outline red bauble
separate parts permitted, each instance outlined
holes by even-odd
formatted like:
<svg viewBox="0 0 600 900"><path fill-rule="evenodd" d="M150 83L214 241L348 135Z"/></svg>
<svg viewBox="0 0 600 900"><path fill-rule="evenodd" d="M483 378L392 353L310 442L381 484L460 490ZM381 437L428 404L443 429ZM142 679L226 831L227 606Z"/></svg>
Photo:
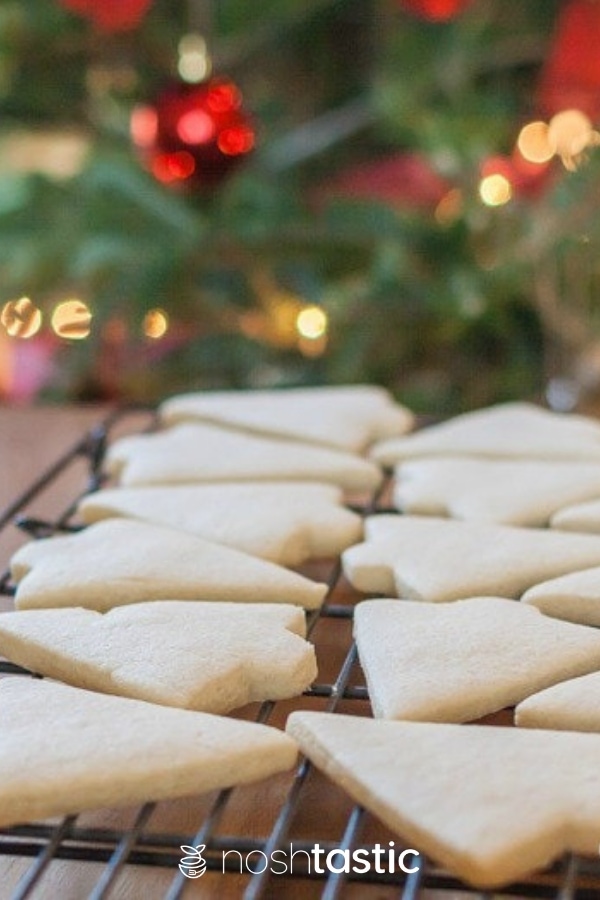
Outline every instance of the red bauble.
<svg viewBox="0 0 600 900"><path fill-rule="evenodd" d="M448 21L462 12L465 8L471 4L472 0L401 0L401 6L411 13L426 19L437 22L441 22Z"/></svg>
<svg viewBox="0 0 600 900"><path fill-rule="evenodd" d="M126 30L134 28L139 25L151 4L152 0L59 0L61 5L74 12L91 20L98 29L107 32Z"/></svg>
<svg viewBox="0 0 600 900"><path fill-rule="evenodd" d="M571 0L563 8L559 17L552 47L542 71L539 92L540 105L549 117L565 109L577 108L594 120L600 117L600 7L598 0Z"/></svg>
<svg viewBox="0 0 600 900"><path fill-rule="evenodd" d="M215 187L251 152L255 143L255 132L250 119L243 110L241 93L235 84L228 79L214 78L200 84L178 82L167 87L152 105L138 107L134 110L131 121L132 140L139 151L145 164L158 180L165 183L198 187Z"/></svg>

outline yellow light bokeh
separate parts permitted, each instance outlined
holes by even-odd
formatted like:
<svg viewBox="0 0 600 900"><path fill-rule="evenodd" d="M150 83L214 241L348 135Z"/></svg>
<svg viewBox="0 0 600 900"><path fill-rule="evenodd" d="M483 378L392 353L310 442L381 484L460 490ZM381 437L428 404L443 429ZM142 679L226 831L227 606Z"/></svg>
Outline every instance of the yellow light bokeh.
<svg viewBox="0 0 600 900"><path fill-rule="evenodd" d="M503 175L499 173L495 173L485 177L480 181L479 188L479 194L484 204L488 206L499 206L508 203L512 197L512 187L510 181Z"/></svg>
<svg viewBox="0 0 600 900"><path fill-rule="evenodd" d="M323 337L326 333L328 328L328 317L324 310L319 306L311 305L303 308L298 314L296 320L296 328L300 336L309 340L316 340Z"/></svg>
<svg viewBox="0 0 600 900"><path fill-rule="evenodd" d="M89 336L91 329L92 313L88 306L81 299L71 299L59 303L53 311L51 319L51 326L56 335L63 338L75 340L82 340Z"/></svg>
<svg viewBox="0 0 600 900"><path fill-rule="evenodd" d="M39 332L42 322L42 313L28 297L22 297L16 300L6 302L0 313L0 322L5 329L9 336L24 339L30 338Z"/></svg>
<svg viewBox="0 0 600 900"><path fill-rule="evenodd" d="M548 128L548 138L550 146L556 154L560 156L565 167L573 171L577 166L577 159L594 140L594 133L591 121L582 111L575 109L568 109L556 114L550 121Z"/></svg>
<svg viewBox="0 0 600 900"><path fill-rule="evenodd" d="M169 326L169 318L165 311L157 308L148 311L143 320L142 328L145 336L151 339L156 340L160 339L167 333Z"/></svg>
<svg viewBox="0 0 600 900"><path fill-rule="evenodd" d="M199 34L192 33L184 36L180 41L178 47L178 71L181 78L188 83L198 83L208 78L212 70L212 64L205 39Z"/></svg>
<svg viewBox="0 0 600 900"><path fill-rule="evenodd" d="M549 127L544 121L534 121L524 125L519 134L517 140L517 147L523 158L529 162L540 164L547 162L551 159L555 152L549 138Z"/></svg>

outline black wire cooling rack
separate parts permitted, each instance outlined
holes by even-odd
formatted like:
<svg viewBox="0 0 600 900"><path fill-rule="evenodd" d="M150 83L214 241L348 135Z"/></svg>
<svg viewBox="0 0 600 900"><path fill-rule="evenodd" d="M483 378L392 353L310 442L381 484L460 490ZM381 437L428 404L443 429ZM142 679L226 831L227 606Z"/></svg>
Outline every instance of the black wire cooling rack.
<svg viewBox="0 0 600 900"><path fill-rule="evenodd" d="M491 896L468 887L420 856L418 869L411 874L379 872L371 865L368 874L317 872L308 853L317 843L327 853L334 849L371 851L376 843L386 848L393 839L398 853L402 848L398 839L315 770L308 761L302 759L297 769L274 792L262 785L256 796L270 806L270 827L256 837L248 827L231 828L240 789L228 789L210 795L190 827L189 818L166 829L151 827L164 803L148 803L132 812L126 825L87 823L85 814L0 830L0 900L54 900L58 895L52 869L65 863L88 867L91 873L82 892L61 891L72 900L143 897L147 900L177 900L181 898L240 898L244 900L326 898L429 900L488 900ZM325 678L298 700L257 705L252 711L254 720L282 726L289 710L300 707L369 716L370 708L351 636L352 605L359 598L343 579L339 560L319 565L318 578L328 578L328 591L323 608L308 615L308 631L318 653L320 677ZM114 414L86 434L43 472L0 515L0 532L17 524L34 538L79 528L73 517L81 495L102 488L102 463L115 426L131 414L126 410ZM600 861L569 856L546 872L503 889L495 898L554 898L558 900L598 900L600 896ZM86 460L87 474L74 498L50 520L22 516L29 505L82 457ZM178 870L182 845L203 845L208 877L192 881ZM259 872L260 862L281 848L294 850L293 871L274 875L270 866ZM383 509L382 490L367 503L355 508L365 515ZM6 661L0 661L0 674L32 675ZM8 569L0 577L0 592L10 596L13 592ZM1 873L16 860L20 863L19 878L5 879ZM240 858L249 864L240 872ZM62 885L68 885L68 871Z"/></svg>

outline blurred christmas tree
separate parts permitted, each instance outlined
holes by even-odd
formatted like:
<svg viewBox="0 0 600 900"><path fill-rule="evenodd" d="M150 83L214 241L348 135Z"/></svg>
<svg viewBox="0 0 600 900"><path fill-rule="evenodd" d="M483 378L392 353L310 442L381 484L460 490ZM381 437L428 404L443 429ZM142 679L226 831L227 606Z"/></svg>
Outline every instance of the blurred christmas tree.
<svg viewBox="0 0 600 900"><path fill-rule="evenodd" d="M512 397L541 396L550 381L550 401L567 406L581 386L594 388L600 377L600 342L596 342L600 172L594 125L600 115L599 0L266 0L259 4L226 0L4 0L0 5L0 393L24 398L40 387L45 396L152 400L171 391L201 387L371 381L384 384L416 408L441 413Z"/></svg>

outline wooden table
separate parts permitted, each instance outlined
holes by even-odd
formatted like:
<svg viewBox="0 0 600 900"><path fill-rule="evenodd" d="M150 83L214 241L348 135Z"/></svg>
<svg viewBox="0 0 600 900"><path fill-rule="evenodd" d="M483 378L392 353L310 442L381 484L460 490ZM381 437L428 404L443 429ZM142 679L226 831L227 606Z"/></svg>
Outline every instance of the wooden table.
<svg viewBox="0 0 600 900"><path fill-rule="evenodd" d="M13 501L47 468L108 413L102 407L70 408L0 409L0 509L8 512ZM261 839L268 835L294 781L294 772L257 785L234 790L216 833ZM314 771L306 783L293 827L293 839L328 838L336 842L341 838L352 804L339 791ZM32 896L37 900L79 900L90 895L104 869L104 864L65 860L53 860ZM176 871L175 864L159 868L127 864L109 896L125 900L157 900L164 897ZM145 830L154 833L175 833L190 842L214 796L160 803ZM75 462L25 508L27 515L51 519L64 510L87 484L87 463L82 459ZM313 635L317 648L321 684L334 681L350 642L350 621L319 620ZM220 899L241 897L248 879L209 871L201 880L188 882L184 897ZM294 900L321 896L322 884L273 877L265 896ZM126 810L83 813L76 825L104 829L129 829L138 810ZM7 900L30 865L29 858L0 856L0 900ZM322 698L302 698L294 702L278 703L268 723L283 727L288 712L295 707L324 709L327 701ZM11 553L26 539L11 523L0 532L0 550L4 567ZM383 898L397 896L397 890L352 888L343 896ZM145 413L124 420L116 432L139 431L149 419ZM391 838L377 823L369 823L364 837L383 841ZM369 714L366 701L342 701L341 710ZM353 599L347 585L341 585L336 601ZM312 575L323 577L329 566L313 566ZM245 719L256 716L256 705L240 712ZM12 608L10 597L0 598L4 609Z"/></svg>

